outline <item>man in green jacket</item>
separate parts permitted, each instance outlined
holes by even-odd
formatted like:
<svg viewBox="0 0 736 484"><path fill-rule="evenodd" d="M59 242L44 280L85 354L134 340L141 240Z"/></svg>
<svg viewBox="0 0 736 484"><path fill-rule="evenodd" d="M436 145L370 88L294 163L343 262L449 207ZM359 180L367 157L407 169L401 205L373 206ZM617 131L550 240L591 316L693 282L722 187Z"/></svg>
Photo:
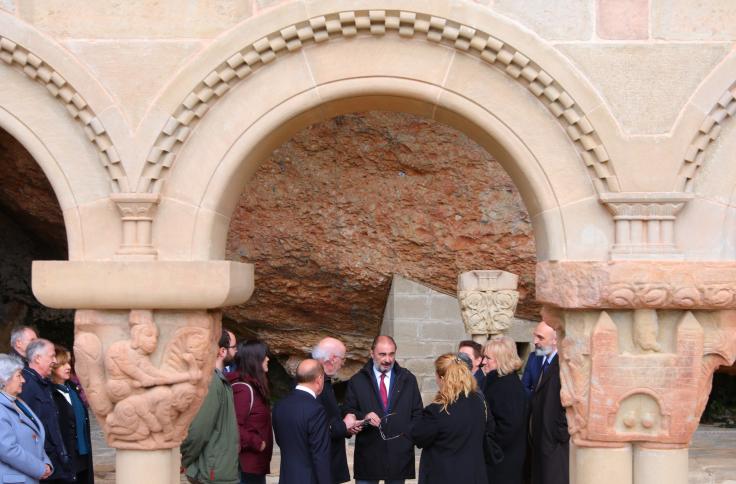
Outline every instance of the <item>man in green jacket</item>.
<svg viewBox="0 0 736 484"><path fill-rule="evenodd" d="M197 415L190 425L187 439L181 444L182 466L186 468L186 475L191 484L237 484L241 481L238 468L239 438L232 389L223 374L224 365L233 359L236 351L236 339L233 333L224 329L218 344L218 349L215 372L210 383L207 395Z"/></svg>

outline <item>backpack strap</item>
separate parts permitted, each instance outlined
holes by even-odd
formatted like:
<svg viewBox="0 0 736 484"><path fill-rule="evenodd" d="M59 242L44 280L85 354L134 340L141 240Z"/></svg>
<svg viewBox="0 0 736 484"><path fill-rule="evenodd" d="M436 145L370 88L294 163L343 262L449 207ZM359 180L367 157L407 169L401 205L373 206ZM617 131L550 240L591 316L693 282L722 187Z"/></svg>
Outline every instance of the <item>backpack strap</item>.
<svg viewBox="0 0 736 484"><path fill-rule="evenodd" d="M247 386L250 392L251 399L250 404L248 415L249 416L252 411L254 400L254 394L253 389L250 384L243 382L236 382L232 384L232 386L239 385L243 385Z"/></svg>

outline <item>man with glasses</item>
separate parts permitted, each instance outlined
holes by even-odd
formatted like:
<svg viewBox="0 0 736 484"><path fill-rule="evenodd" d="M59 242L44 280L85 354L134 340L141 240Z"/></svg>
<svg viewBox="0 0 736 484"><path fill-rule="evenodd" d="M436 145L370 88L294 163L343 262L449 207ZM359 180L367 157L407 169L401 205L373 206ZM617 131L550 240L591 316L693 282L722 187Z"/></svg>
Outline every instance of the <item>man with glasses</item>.
<svg viewBox="0 0 736 484"><path fill-rule="evenodd" d="M349 481L350 477L345 448L345 440L361 430L361 424L356 422L355 414L349 414L342 418L340 409L332 385L331 379L335 377L344 364L346 356L346 347L340 340L330 337L325 337L315 346L312 352L312 357L321 363L325 374L324 388L317 398L324 408L327 416L328 432L330 436L330 446L332 478L334 484L339 484Z"/></svg>
<svg viewBox="0 0 736 484"><path fill-rule="evenodd" d="M415 463L414 446L408 436L413 422L422 415L422 402L415 376L408 370L399 366L395 361L396 353L396 342L389 336L378 336L373 341L370 354L371 358L365 366L349 380L343 411L347 414L353 414L367 424L356 436L354 466L356 484L377 484L381 479L387 484L403 484L405 479L415 479Z"/></svg>

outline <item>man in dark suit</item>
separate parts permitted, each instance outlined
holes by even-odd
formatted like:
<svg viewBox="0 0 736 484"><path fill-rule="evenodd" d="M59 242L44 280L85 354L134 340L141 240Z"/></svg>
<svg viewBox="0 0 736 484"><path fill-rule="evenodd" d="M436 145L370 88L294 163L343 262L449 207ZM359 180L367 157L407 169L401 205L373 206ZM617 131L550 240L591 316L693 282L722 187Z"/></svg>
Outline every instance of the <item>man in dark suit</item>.
<svg viewBox="0 0 736 484"><path fill-rule="evenodd" d="M361 430L361 425L356 425L356 417L352 414L348 414L343 418L333 389L331 379L335 377L344 364L346 356L346 347L340 340L330 337L326 337L315 346L312 352L312 357L321 363L325 374L325 382L324 387L317 399L323 406L326 412L330 438L332 479L334 484L340 484L351 480L346 455L345 440Z"/></svg>
<svg viewBox="0 0 736 484"><path fill-rule="evenodd" d="M539 354L535 351L529 354L524 370L522 378L522 384L528 397L531 397L538 382L540 377L543 363L545 360L545 355Z"/></svg>
<svg viewBox="0 0 736 484"><path fill-rule="evenodd" d="M280 484L333 484L330 461L330 441L326 413L323 406L317 401L317 397L323 390L325 378L322 366L317 360L307 359L300 363L296 372L297 385L291 393L276 404L273 410L273 426L276 440L281 450Z"/></svg>
<svg viewBox="0 0 736 484"><path fill-rule="evenodd" d="M343 408L345 414L352 413L359 419L364 419L366 424L356 437L354 461L354 476L357 484L377 484L379 480L383 480L388 484L402 484L405 479L413 479L415 475L415 463L414 446L408 436L411 430L412 423L419 419L422 413L422 402L415 376L411 372L395 363L396 345L391 336L378 336L372 341L371 358L363 368L350 379Z"/></svg>
<svg viewBox="0 0 736 484"><path fill-rule="evenodd" d="M531 470L532 484L567 484L569 480L569 436L565 411L560 400L561 384L559 370L559 358L557 354L557 339L555 330L541 321L534 331L534 345L544 356L541 374L533 394L531 418L532 462Z"/></svg>

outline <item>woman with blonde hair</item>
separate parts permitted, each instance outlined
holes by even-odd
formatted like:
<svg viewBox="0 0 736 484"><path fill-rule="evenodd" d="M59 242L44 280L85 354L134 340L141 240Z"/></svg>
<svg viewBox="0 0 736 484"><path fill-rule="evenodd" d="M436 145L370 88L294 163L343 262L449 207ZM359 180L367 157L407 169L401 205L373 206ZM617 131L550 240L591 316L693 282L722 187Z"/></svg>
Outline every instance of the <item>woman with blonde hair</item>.
<svg viewBox="0 0 736 484"><path fill-rule="evenodd" d="M435 364L438 392L433 402L424 409L421 418L412 423L411 437L415 445L423 449L420 461L418 484L445 484L451 482L461 482L465 484L487 484L484 454L484 443L486 432L486 426L489 422L483 397L477 390L477 382L464 362L455 354L445 354L437 358Z"/></svg>
<svg viewBox="0 0 736 484"><path fill-rule="evenodd" d="M522 365L513 339L504 336L488 341L484 347L485 364L483 369L486 374L485 395L489 412L495 423L491 438L503 449L504 461L488 464L488 484L521 484L527 439L528 405L527 396L517 372Z"/></svg>

